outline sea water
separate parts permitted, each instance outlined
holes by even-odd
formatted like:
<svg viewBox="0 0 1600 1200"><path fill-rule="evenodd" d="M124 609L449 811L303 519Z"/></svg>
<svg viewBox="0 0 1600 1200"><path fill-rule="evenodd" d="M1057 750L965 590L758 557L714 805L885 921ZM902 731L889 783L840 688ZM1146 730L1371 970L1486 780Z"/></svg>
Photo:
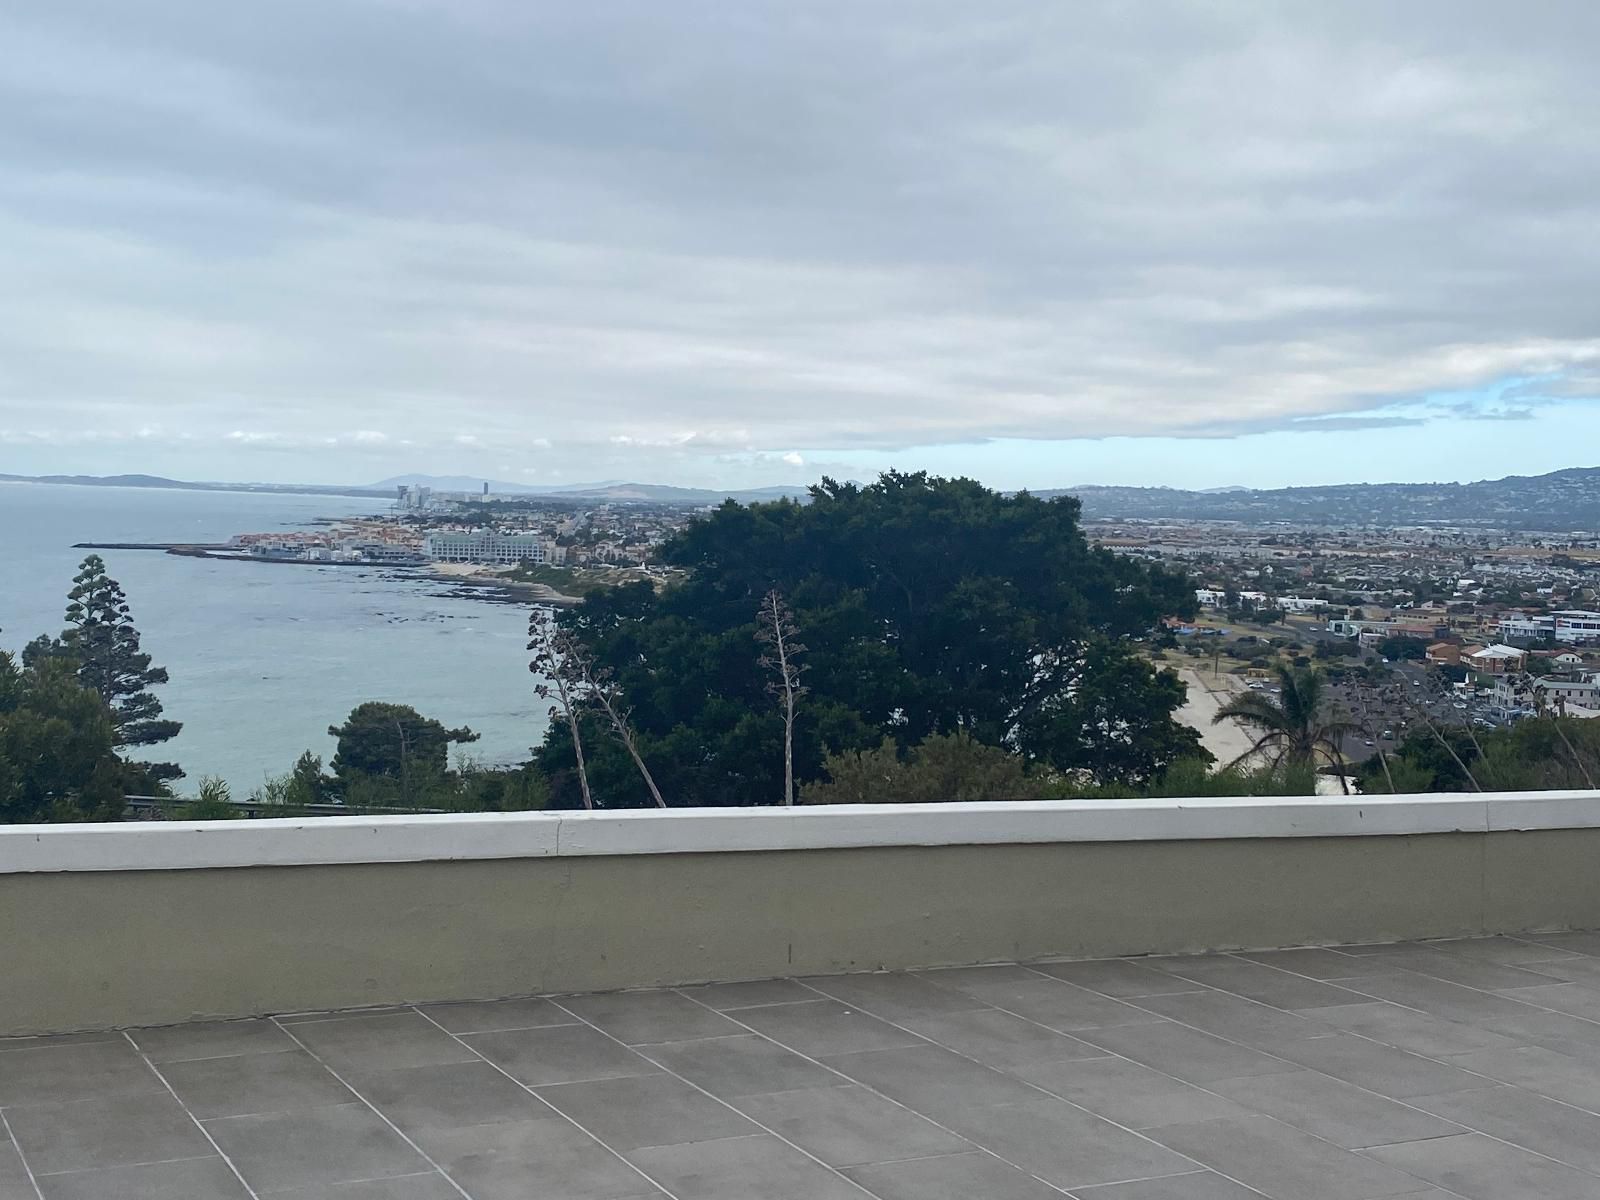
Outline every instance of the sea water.
<svg viewBox="0 0 1600 1200"><path fill-rule="evenodd" d="M463 750L483 763L519 763L543 736L545 706L533 694L525 647L528 607L455 594L452 586L417 571L389 568L231 561L170 555L159 551L102 550L109 574L122 584L146 652L170 673L171 683L155 690L170 718L184 723L180 736L137 756L179 762L188 775L178 790L191 790L203 775L221 776L241 798L268 775L286 772L304 749L331 760L335 743L326 730L366 699L405 703L451 727L468 725L482 737ZM384 502L361 498L9 483L0 482L0 648L16 650L40 633L61 633L67 592L85 552L73 543L222 543L235 533L305 528L320 519L380 512Z"/></svg>

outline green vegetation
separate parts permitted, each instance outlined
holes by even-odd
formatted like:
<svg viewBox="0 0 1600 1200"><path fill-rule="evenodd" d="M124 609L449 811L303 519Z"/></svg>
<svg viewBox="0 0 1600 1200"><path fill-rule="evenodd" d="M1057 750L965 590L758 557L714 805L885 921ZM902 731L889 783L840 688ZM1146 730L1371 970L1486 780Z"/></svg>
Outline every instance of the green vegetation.
<svg viewBox="0 0 1600 1200"><path fill-rule="evenodd" d="M658 593L648 582L598 590L559 619L599 670L607 670L629 705L637 749L669 804L744 805L782 800L786 707L772 704L758 636L760 598L777 589L806 645L806 696L793 721L793 771L801 790L824 779L827 756L878 751L886 737L902 752L935 735L958 735L1081 782L1145 786L1180 759L1203 755L1196 732L1173 720L1185 692L1177 677L1139 657L1136 646L1167 614L1192 615L1193 587L1182 574L1088 546L1080 529L1076 501L1000 495L970 481L889 472L869 487L824 481L809 503L727 504L685 528L662 548L662 559L686 572L682 581ZM600 807L629 807L651 802L626 749L591 708L578 716L588 779ZM560 805L577 805L581 788L570 725L554 721L536 755Z"/></svg>
<svg viewBox="0 0 1600 1200"><path fill-rule="evenodd" d="M0 821L11 823L121 819L126 795L165 795L165 782L183 775L176 764L150 764L127 760L122 753L125 747L159 743L177 734L178 723L161 719L161 706L147 688L167 681L167 674L140 651L139 637L120 586L106 575L102 559L90 554L75 579L66 611L67 628L59 638L42 636L29 643L20 657L0 650Z"/></svg>
<svg viewBox="0 0 1600 1200"><path fill-rule="evenodd" d="M621 579L637 579L641 575L637 570L622 568L573 568L524 562L504 574L503 578L512 582L544 585L563 595L581 597L613 585Z"/></svg>
<svg viewBox="0 0 1600 1200"><path fill-rule="evenodd" d="M116 746L147 746L170 740L181 731L181 723L162 718L163 707L148 688L168 682L167 670L151 666L151 656L141 651L139 634L132 621L130 607L118 582L107 575L101 556L91 554L84 559L67 599L66 628L58 638L38 637L24 649L23 660L28 666L48 657L72 662L80 682L99 695L111 715ZM169 780L183 776L176 764L146 764L146 770L154 779Z"/></svg>
<svg viewBox="0 0 1600 1200"><path fill-rule="evenodd" d="M1320 761L1343 767L1339 740L1359 727L1337 715L1326 690L1326 677L1315 668L1286 666L1280 662L1273 667L1280 693L1275 697L1253 691L1234 697L1215 714L1214 723L1234 719L1254 731L1257 739L1243 758L1261 758L1271 766L1313 771Z"/></svg>
<svg viewBox="0 0 1600 1200"><path fill-rule="evenodd" d="M983 745L963 733L932 736L902 753L889 738L874 749L827 756L824 763L825 779L809 784L801 793L802 804L913 803L1079 798L1110 799L1177 796L1312 795L1315 791L1316 773L1310 766L1286 764L1246 768L1236 765L1213 771L1207 758L1189 757L1174 762L1160 777L1139 788L1119 783L1083 784L1048 769L1027 765L1020 757L1001 748Z"/></svg>
<svg viewBox="0 0 1600 1200"><path fill-rule="evenodd" d="M129 770L116 753L112 717L99 696L80 682L70 662L46 656L23 668L11 653L0 652L0 820L10 823L120 819Z"/></svg>
<svg viewBox="0 0 1600 1200"><path fill-rule="evenodd" d="M1428 728L1411 731L1388 759L1396 792L1513 791L1556 789L1594 789L1600 779L1600 720L1547 717L1521 721L1509 728L1477 731L1464 727ZM1390 789L1376 760L1362 767L1360 779L1363 791L1387 793Z"/></svg>

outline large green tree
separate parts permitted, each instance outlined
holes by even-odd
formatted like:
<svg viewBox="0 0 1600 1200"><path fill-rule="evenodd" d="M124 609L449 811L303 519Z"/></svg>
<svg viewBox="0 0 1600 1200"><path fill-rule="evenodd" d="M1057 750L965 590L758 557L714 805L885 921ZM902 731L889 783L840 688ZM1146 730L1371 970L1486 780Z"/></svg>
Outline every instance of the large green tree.
<svg viewBox="0 0 1600 1200"><path fill-rule="evenodd" d="M130 784L129 769L116 755L111 717L99 696L79 682L70 663L49 655L23 668L12 654L0 651L0 823L121 819L125 790Z"/></svg>
<svg viewBox="0 0 1600 1200"><path fill-rule="evenodd" d="M424 717L411 706L380 702L366 702L357 706L342 725L329 727L329 734L338 740L337 751L330 765L338 781L347 788L356 780L384 780L396 785L401 802L410 803L441 780L448 769L448 752L450 744L476 741L479 735L467 728L449 729L436 720Z"/></svg>
<svg viewBox="0 0 1600 1200"><path fill-rule="evenodd" d="M1193 586L1181 574L1090 546L1081 532L1077 500L1001 494L969 480L890 472L868 486L824 480L806 503L726 504L692 523L663 547L662 558L686 572L682 582L658 592L645 583L596 591L561 619L599 665L610 670L631 707L639 750L673 804L770 804L783 795L784 719L768 697L756 616L761 599L775 589L783 595L807 649L806 696L794 719L794 768L800 784L819 779L825 754L875 750L887 735L903 750L935 735L955 734L1094 779L1152 777L1177 758L1199 752L1198 736L1172 721L1184 694L1175 677L1130 654L1130 639L1147 635L1163 616L1193 612ZM584 746L597 802L617 807L649 801L620 745L584 724ZM575 799L570 730L556 722L538 753L562 803Z"/></svg>
<svg viewBox="0 0 1600 1200"><path fill-rule="evenodd" d="M163 705L149 689L170 681L166 668L152 666L151 656L141 650L140 634L133 623L130 607L119 583L107 574L104 561L94 553L85 558L69 592L66 613L67 627L58 639L39 638L25 649L25 661L30 663L45 657L67 658L75 664L79 680L101 697L110 713L117 746L150 746L170 740L181 731L181 723L163 718ZM176 779L184 774L174 763L148 763L149 773L158 780Z"/></svg>

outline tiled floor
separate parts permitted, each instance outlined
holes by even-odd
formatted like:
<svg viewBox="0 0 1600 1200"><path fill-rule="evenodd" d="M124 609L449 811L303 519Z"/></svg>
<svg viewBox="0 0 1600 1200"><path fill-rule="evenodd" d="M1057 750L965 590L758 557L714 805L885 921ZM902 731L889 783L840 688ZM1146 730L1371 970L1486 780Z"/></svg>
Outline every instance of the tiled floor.
<svg viewBox="0 0 1600 1200"><path fill-rule="evenodd" d="M1600 934L1575 934L1177 958L1011 965L312 1015L0 1043L0 1200L617 1200L669 1196L684 1200L1048 1200L1377 1200L1596 1200L1600 1195Z"/></svg>

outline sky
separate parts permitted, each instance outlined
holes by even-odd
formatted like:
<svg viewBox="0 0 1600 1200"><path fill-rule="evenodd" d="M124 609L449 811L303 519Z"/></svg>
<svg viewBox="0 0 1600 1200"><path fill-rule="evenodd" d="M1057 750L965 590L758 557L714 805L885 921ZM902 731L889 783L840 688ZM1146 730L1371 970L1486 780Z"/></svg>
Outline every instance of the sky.
<svg viewBox="0 0 1600 1200"><path fill-rule="evenodd" d="M153 473L192 479L365 483L409 471L556 484L609 479L737 488L920 467L1009 487L1112 483L1198 487L1494 477L1600 464L1600 11L1591 0L1346 0L1340 4L843 0L565 4L528 0L54 0L0 11L0 472Z"/></svg>

